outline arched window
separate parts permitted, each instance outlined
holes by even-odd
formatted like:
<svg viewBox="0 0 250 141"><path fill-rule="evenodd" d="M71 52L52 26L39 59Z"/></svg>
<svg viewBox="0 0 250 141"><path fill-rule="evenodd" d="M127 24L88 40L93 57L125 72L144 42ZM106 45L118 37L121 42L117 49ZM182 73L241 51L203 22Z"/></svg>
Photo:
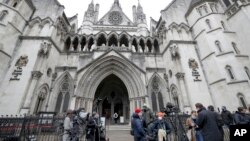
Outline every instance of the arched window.
<svg viewBox="0 0 250 141"><path fill-rule="evenodd" d="M221 20L221 25L224 30L227 30L224 22L222 21Z"/></svg>
<svg viewBox="0 0 250 141"><path fill-rule="evenodd" d="M231 80L234 80L235 78L234 74L233 73L231 66L227 65L226 68L226 70Z"/></svg>
<svg viewBox="0 0 250 141"><path fill-rule="evenodd" d="M113 35L109 38L108 45L111 46L116 46L117 48L118 44L118 40L115 35Z"/></svg>
<svg viewBox="0 0 250 141"><path fill-rule="evenodd" d="M238 96L238 97L240 104L241 107L247 108L247 104L245 100L245 98L243 94L239 93Z"/></svg>
<svg viewBox="0 0 250 141"><path fill-rule="evenodd" d="M129 42L127 36L126 35L122 35L120 39L120 46L124 47L123 46L129 47L127 46L129 46Z"/></svg>
<svg viewBox="0 0 250 141"><path fill-rule="evenodd" d="M151 96L152 100L152 108L154 112L157 112L158 111L157 106L157 100L156 102L157 98L156 100L156 94L153 92Z"/></svg>
<svg viewBox="0 0 250 141"><path fill-rule="evenodd" d="M91 37L88 41L88 50L90 51L92 46L94 45L94 39Z"/></svg>
<svg viewBox="0 0 250 141"><path fill-rule="evenodd" d="M69 36L66 40L65 45L64 49L65 47L65 51L69 51L70 50L71 40Z"/></svg>
<svg viewBox="0 0 250 141"><path fill-rule="evenodd" d="M61 111L60 110L63 98L63 96L61 92L60 92L57 98L56 106L55 111L55 112L60 113Z"/></svg>
<svg viewBox="0 0 250 141"><path fill-rule="evenodd" d="M244 67L244 68L249 80L250 80L250 72L248 68L249 67Z"/></svg>
<svg viewBox="0 0 250 141"><path fill-rule="evenodd" d="M230 0L223 0L223 1L227 8L228 7L232 4L231 3Z"/></svg>
<svg viewBox="0 0 250 141"><path fill-rule="evenodd" d="M106 46L106 42L107 42L106 38L104 34L102 34L98 37L97 42L97 46Z"/></svg>
<svg viewBox="0 0 250 141"><path fill-rule="evenodd" d="M0 21L4 21L3 20L8 13L8 11L7 10L3 10L0 14Z"/></svg>
<svg viewBox="0 0 250 141"><path fill-rule="evenodd" d="M147 41L148 52L152 52L152 44L150 40Z"/></svg>
<svg viewBox="0 0 250 141"><path fill-rule="evenodd" d="M79 42L78 38L76 37L73 42L73 47L74 51L77 51L78 46Z"/></svg>
<svg viewBox="0 0 250 141"><path fill-rule="evenodd" d="M154 50L157 54L158 53L160 52L159 47L158 41L155 39L154 42Z"/></svg>
<svg viewBox="0 0 250 141"><path fill-rule="evenodd" d="M41 111L42 110L44 109L41 109L45 107L45 100L48 92L46 88L42 88L39 92L37 101L35 109L35 111L33 112L37 113Z"/></svg>
<svg viewBox="0 0 250 141"><path fill-rule="evenodd" d="M140 44L139 44L143 52L145 52L145 44L143 40L141 38L140 40Z"/></svg>
<svg viewBox="0 0 250 141"><path fill-rule="evenodd" d="M236 54L240 54L240 51L237 47L236 43L232 42L232 46Z"/></svg>
<svg viewBox="0 0 250 141"><path fill-rule="evenodd" d="M133 44L131 45L135 47L135 51L138 52L138 47L136 39L133 39L132 43Z"/></svg>
<svg viewBox="0 0 250 141"><path fill-rule="evenodd" d="M164 104L163 97L161 92L159 92L158 95L159 109L160 110L164 108Z"/></svg>
<svg viewBox="0 0 250 141"><path fill-rule="evenodd" d="M13 7L16 8L18 3L19 2L14 2Z"/></svg>
<svg viewBox="0 0 250 141"><path fill-rule="evenodd" d="M217 40L216 42L215 40L215 44L219 52L222 52L221 45L219 41Z"/></svg>
<svg viewBox="0 0 250 141"><path fill-rule="evenodd" d="M212 29L211 24L209 19L206 19L206 23L209 29Z"/></svg>
<svg viewBox="0 0 250 141"><path fill-rule="evenodd" d="M179 108L180 108L180 104L179 106L180 102L179 104L178 93L178 91L176 87L177 86L171 86L170 91L172 98L174 102L174 105Z"/></svg>
<svg viewBox="0 0 250 141"><path fill-rule="evenodd" d="M68 91L65 95L64 99L63 108L62 112L66 112L68 109L70 97L70 95Z"/></svg>
<svg viewBox="0 0 250 141"><path fill-rule="evenodd" d="M86 44L86 38L84 36L81 41L81 51L83 51Z"/></svg>

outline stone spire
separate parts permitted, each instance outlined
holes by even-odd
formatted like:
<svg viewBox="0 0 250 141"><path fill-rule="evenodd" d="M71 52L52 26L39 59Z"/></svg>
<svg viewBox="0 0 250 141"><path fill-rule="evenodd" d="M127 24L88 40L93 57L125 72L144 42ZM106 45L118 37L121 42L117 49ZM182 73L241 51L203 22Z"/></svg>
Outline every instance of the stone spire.
<svg viewBox="0 0 250 141"><path fill-rule="evenodd" d="M137 19L136 17L137 21L137 23L146 23L146 16L143 11L143 7L141 5L139 0L138 0L138 4L136 14Z"/></svg>
<svg viewBox="0 0 250 141"><path fill-rule="evenodd" d="M94 1L92 0L88 7L87 11L86 11L84 16L84 20L87 20L93 22L95 21L95 10Z"/></svg>

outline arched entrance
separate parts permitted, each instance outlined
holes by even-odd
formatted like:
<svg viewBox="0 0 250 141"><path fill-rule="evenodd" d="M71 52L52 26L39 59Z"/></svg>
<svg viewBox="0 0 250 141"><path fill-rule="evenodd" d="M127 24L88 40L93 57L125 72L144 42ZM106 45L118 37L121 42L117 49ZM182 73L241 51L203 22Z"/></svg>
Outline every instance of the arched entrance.
<svg viewBox="0 0 250 141"><path fill-rule="evenodd" d="M98 99L102 101L99 102L98 109L98 110L100 114L102 117L106 117L107 120L111 119L113 118L111 118L114 113L118 113L119 117L124 117L125 121L129 121L129 100L128 93L127 89L125 85L120 78L113 74L111 74L101 81L101 83L99 84L95 93L94 101L97 102ZM93 110L97 111L97 107L98 106L94 105Z"/></svg>

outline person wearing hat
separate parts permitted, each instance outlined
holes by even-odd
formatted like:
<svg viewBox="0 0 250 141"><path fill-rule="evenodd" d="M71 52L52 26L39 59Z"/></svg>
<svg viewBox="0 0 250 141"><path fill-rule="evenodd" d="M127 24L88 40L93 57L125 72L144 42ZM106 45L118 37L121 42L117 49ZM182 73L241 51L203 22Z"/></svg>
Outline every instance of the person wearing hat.
<svg viewBox="0 0 250 141"><path fill-rule="evenodd" d="M132 124L132 130L134 137L134 141L144 141L146 136L146 134L144 130L141 118L142 114L142 112L140 108L136 108L132 118L133 118L132 121L131 126Z"/></svg>
<svg viewBox="0 0 250 141"><path fill-rule="evenodd" d="M171 129L169 125L165 119L164 121L164 117L165 113L161 112L157 113L158 118L154 123L152 127L151 131L158 139L158 141L167 141L167 134L170 133Z"/></svg>
<svg viewBox="0 0 250 141"><path fill-rule="evenodd" d="M71 130L73 127L72 119L73 111L72 110L68 110L66 113L66 116L64 122L64 128L63 141L68 141L70 137L69 137Z"/></svg>
<svg viewBox="0 0 250 141"><path fill-rule="evenodd" d="M148 125L154 121L153 111L152 113L151 109L148 108L147 104L144 104L143 107L142 112L142 116L143 124L144 128L148 128Z"/></svg>

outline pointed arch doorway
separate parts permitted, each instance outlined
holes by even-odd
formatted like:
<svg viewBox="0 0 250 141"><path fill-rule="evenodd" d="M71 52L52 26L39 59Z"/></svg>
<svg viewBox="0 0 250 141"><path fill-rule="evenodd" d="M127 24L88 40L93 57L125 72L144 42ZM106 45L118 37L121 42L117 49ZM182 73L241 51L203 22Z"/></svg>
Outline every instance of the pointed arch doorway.
<svg viewBox="0 0 250 141"><path fill-rule="evenodd" d="M98 86L95 93L94 102L98 101L97 100L97 99L101 99L101 100L98 105L98 110L100 114L102 117L106 117L106 119L111 121L111 123L115 122L112 120L113 113L117 113L121 119L122 116L124 118L124 122L129 122L130 111L129 109L130 105L129 100L128 91L125 85L121 79L115 75L113 73L102 80L101 82ZM93 110L97 111L97 106L95 103L93 106Z"/></svg>

